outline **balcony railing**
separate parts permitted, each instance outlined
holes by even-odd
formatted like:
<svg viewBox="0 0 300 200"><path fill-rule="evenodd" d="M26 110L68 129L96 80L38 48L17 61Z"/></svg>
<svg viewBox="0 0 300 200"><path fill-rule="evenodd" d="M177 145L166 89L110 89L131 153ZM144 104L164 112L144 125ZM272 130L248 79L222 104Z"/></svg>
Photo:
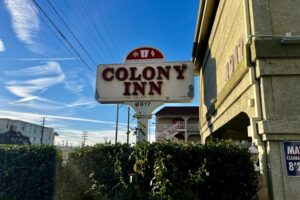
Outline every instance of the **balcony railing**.
<svg viewBox="0 0 300 200"><path fill-rule="evenodd" d="M156 128L156 139L158 140L161 138L167 139L173 141L178 141L178 139L174 136L178 133L187 131L188 135L192 134L194 132L199 132L199 124L187 124L185 128L185 123L181 121L180 121L175 124L159 124Z"/></svg>

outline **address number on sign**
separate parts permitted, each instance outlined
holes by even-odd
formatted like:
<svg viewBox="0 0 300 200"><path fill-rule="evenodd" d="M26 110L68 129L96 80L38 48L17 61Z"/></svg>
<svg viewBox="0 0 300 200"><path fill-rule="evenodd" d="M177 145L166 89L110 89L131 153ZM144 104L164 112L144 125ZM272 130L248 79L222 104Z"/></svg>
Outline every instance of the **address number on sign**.
<svg viewBox="0 0 300 200"><path fill-rule="evenodd" d="M145 107L150 106L150 102L136 102L135 105L137 107Z"/></svg>

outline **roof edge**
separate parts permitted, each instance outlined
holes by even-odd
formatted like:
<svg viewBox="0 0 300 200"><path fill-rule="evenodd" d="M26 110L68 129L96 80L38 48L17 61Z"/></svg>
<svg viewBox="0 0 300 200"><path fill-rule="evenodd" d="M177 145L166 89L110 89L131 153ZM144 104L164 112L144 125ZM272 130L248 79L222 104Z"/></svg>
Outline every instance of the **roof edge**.
<svg viewBox="0 0 300 200"><path fill-rule="evenodd" d="M195 73L199 72L200 69L202 64L205 52L208 42L209 37L212 27L217 9L219 2L219 0L201 0L200 3L199 7L197 20L195 33L194 38L194 42L192 52L192 60L195 64Z"/></svg>

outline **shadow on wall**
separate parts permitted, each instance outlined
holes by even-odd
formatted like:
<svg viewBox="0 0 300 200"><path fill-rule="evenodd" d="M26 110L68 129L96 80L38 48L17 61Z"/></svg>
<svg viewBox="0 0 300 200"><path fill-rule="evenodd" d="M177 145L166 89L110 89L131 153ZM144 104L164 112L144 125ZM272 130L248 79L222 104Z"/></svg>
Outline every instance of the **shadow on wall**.
<svg viewBox="0 0 300 200"><path fill-rule="evenodd" d="M244 112L242 112L235 116L229 121L217 130L215 132L213 136L212 135L213 138L222 139L228 139L242 141L246 141L250 142L252 141L251 137L248 137L248 129L247 129L250 124L250 119L246 113Z"/></svg>
<svg viewBox="0 0 300 200"><path fill-rule="evenodd" d="M217 94L217 69L216 62L215 58L211 57L211 56L210 52L208 57L206 63L203 64L204 68L202 71L203 83L202 81L203 87L202 85L203 93L203 102L207 109L206 118L210 131L211 134L213 130L213 125L211 121L211 116L215 114L216 112L215 104L217 99L216 100Z"/></svg>

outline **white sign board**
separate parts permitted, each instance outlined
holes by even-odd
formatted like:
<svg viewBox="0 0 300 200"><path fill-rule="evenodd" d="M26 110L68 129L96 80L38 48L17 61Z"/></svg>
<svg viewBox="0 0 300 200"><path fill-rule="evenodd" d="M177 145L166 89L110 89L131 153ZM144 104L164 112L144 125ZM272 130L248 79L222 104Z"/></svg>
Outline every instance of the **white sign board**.
<svg viewBox="0 0 300 200"><path fill-rule="evenodd" d="M162 62L160 63L147 63L109 64L99 65L98 68L96 82L96 100L102 103L121 103L126 102L149 101L176 102L189 102L193 100L194 94L194 66L192 62Z"/></svg>

